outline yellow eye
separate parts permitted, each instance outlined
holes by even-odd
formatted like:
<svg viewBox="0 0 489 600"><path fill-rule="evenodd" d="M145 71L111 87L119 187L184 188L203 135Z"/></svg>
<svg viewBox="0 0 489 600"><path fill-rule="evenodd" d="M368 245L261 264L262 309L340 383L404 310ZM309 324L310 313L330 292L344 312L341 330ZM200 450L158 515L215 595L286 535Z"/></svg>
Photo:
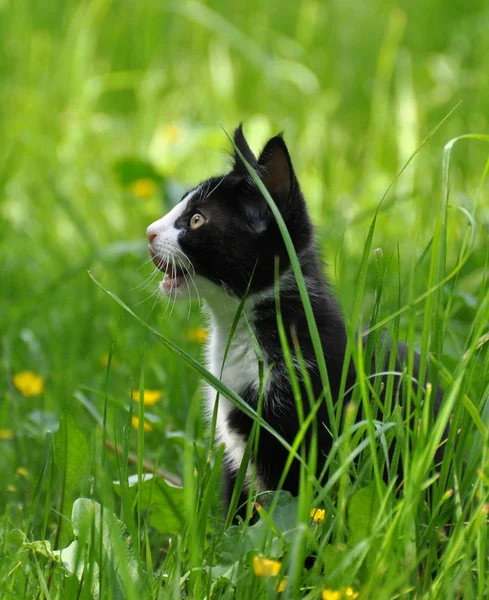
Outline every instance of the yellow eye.
<svg viewBox="0 0 489 600"><path fill-rule="evenodd" d="M199 228L200 227L205 224L206 221L204 217L200 213L196 213L191 217L190 222L190 228L194 230Z"/></svg>

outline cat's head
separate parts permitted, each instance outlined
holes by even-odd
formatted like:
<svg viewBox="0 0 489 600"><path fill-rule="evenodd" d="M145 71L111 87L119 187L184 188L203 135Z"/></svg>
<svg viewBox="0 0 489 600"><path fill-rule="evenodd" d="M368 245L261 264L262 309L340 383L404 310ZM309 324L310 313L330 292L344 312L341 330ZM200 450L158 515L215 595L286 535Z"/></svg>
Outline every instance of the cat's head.
<svg viewBox="0 0 489 600"><path fill-rule="evenodd" d="M290 264L280 231L268 204L253 181L239 155L235 151L233 169L228 173L205 181L184 195L179 203L168 214L148 226L149 250L155 264L165 275L160 287L164 295L185 297L196 293L203 298L221 288L229 295L241 298L250 283L249 294L260 292L273 286L275 257L279 259L280 272L284 272ZM250 165L255 169L280 210L289 231L297 253L306 248L312 241L312 227L285 142L280 135L270 139L257 159L251 150L239 125L234 134L235 144Z"/></svg>

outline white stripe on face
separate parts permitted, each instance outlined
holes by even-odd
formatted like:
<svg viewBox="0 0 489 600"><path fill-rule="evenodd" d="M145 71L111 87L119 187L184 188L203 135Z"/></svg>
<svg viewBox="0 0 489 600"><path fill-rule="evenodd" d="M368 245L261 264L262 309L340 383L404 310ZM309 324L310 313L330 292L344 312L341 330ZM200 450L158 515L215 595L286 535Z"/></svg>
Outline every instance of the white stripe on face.
<svg viewBox="0 0 489 600"><path fill-rule="evenodd" d="M158 249L158 238L164 238L166 242L172 245L177 245L178 234L180 230L175 227L175 222L183 213L186 210L189 200L197 193L198 188L188 194L168 213L160 219L152 223L147 229L147 236L158 236L154 239L153 246L156 252Z"/></svg>

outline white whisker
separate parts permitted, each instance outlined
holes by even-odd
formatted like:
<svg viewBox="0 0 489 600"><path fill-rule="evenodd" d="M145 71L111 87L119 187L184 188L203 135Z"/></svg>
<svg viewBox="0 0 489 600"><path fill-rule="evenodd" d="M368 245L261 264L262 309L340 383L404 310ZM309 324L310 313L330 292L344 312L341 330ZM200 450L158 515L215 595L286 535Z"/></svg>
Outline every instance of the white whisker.
<svg viewBox="0 0 489 600"><path fill-rule="evenodd" d="M153 258L152 260L151 254L150 256L146 258L144 262L137 268L137 271L139 271L146 265L151 262L152 262Z"/></svg>
<svg viewBox="0 0 489 600"><path fill-rule="evenodd" d="M186 326L187 326L189 321L191 312L192 304L192 300L190 292L189 284L187 278L185 274L185 271L183 271L183 277L185 281L185 285L187 290L189 305L186 322Z"/></svg>
<svg viewBox="0 0 489 600"><path fill-rule="evenodd" d="M152 313L158 302L159 298L158 292L159 290L157 289L156 291L157 295L155 300L149 312L147 317L147 321L149 321L149 319Z"/></svg>
<svg viewBox="0 0 489 600"><path fill-rule="evenodd" d="M176 272L175 257L171 255L171 278L175 281L176 276ZM170 312L170 316L172 316L176 301L176 290L174 286L171 291L172 291L173 299L171 308Z"/></svg>
<svg viewBox="0 0 489 600"><path fill-rule="evenodd" d="M203 200L204 201L220 186L224 179L225 179L226 175L224 175L220 180L214 187L211 191L207 193ZM209 186L210 188L210 183Z"/></svg>
<svg viewBox="0 0 489 600"><path fill-rule="evenodd" d="M150 274L144 281L137 285L131 288L130 289L129 291L139 290L142 291L146 288L151 284L152 284L154 280L160 271L156 266Z"/></svg>
<svg viewBox="0 0 489 600"><path fill-rule="evenodd" d="M156 296L157 301L158 300L159 294L159 288L157 287L148 297L136 303L136 306L138 306L146 302Z"/></svg>

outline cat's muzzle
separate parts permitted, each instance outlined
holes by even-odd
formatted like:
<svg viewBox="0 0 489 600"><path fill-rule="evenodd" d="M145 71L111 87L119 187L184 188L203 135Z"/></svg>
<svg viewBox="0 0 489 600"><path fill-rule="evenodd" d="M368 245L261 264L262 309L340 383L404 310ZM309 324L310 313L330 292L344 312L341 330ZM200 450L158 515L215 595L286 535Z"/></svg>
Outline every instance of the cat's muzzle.
<svg viewBox="0 0 489 600"><path fill-rule="evenodd" d="M185 281L185 271L179 263L177 259L167 260L158 256L150 246L149 251L153 262L158 269L165 275L161 285L162 290L165 292L175 291L179 289Z"/></svg>

